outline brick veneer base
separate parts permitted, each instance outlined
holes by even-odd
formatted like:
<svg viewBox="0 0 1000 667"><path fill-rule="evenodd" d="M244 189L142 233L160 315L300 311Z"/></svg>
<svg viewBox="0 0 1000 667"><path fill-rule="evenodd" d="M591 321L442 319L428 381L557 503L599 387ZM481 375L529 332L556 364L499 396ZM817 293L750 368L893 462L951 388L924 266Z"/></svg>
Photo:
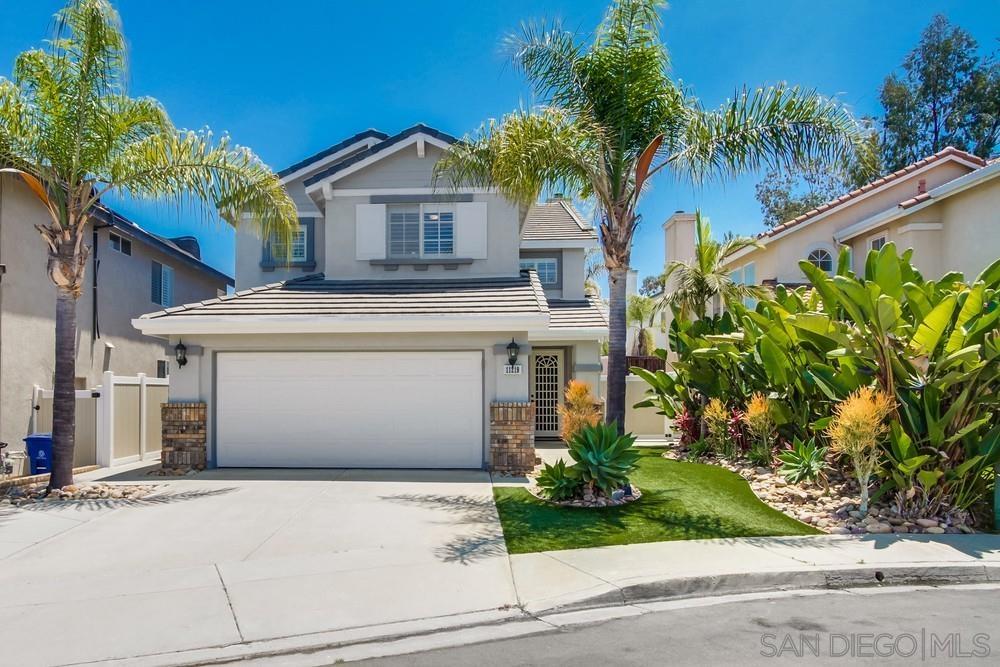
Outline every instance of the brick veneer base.
<svg viewBox="0 0 1000 667"><path fill-rule="evenodd" d="M512 402L498 402L490 405L490 471L512 474L526 474L534 469L536 462L534 443L534 430L535 406L533 402L522 403Z"/></svg>
<svg viewBox="0 0 1000 667"><path fill-rule="evenodd" d="M165 403L161 405L162 429L162 443L161 464L164 469L173 471L184 470L203 470L206 466L207 424L206 420L207 410L205 403L193 402L191 403Z"/></svg>

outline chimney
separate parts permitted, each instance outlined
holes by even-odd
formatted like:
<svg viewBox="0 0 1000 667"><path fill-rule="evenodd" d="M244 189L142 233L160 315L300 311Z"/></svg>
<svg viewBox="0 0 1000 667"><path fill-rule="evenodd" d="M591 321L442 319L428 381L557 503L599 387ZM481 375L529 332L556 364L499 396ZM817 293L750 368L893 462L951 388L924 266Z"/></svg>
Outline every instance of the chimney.
<svg viewBox="0 0 1000 667"><path fill-rule="evenodd" d="M917 194L919 195L927 193L927 188L926 179L920 179L918 183Z"/></svg>

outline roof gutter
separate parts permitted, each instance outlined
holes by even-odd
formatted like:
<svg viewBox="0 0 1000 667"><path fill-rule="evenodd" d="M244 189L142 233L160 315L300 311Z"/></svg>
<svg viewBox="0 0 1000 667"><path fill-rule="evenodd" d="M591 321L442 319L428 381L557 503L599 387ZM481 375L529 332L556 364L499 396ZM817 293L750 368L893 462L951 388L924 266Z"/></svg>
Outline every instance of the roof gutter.
<svg viewBox="0 0 1000 667"><path fill-rule="evenodd" d="M422 316L408 315L399 317L366 315L308 316L192 315L149 317L145 316L132 320L132 325L146 335L243 334L347 333L422 333L528 331L548 328L549 316L546 312L531 315L451 316L437 314Z"/></svg>
<svg viewBox="0 0 1000 667"><path fill-rule="evenodd" d="M898 206L861 221L834 234L834 239L839 243L843 243L867 232L928 207L948 197L959 193L1000 175L1000 162L995 162L986 166L964 175L928 191L926 200L906 208Z"/></svg>

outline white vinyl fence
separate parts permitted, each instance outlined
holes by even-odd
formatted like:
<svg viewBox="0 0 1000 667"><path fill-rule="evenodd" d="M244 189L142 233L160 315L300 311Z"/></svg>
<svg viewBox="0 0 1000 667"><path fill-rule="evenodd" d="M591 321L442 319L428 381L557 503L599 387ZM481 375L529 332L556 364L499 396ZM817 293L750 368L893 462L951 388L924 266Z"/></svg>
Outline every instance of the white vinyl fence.
<svg viewBox="0 0 1000 667"><path fill-rule="evenodd" d="M89 390L77 390L76 395L76 444L73 467L96 465L108 467L141 460L159 460L161 446L161 404L167 402L168 379L148 377L141 373L136 376L116 376L110 371L103 374L103 383ZM33 392L33 414L32 433L52 432L52 391L35 385Z"/></svg>

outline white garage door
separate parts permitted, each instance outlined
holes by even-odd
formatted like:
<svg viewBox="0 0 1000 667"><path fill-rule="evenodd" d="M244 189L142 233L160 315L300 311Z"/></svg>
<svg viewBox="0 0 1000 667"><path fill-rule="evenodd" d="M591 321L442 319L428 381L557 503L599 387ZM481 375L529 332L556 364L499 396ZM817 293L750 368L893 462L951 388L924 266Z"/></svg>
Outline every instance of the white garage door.
<svg viewBox="0 0 1000 667"><path fill-rule="evenodd" d="M220 467L362 467L427 468L481 468L483 457L482 353L476 352L419 353L415 352L364 353L312 352L234 353L217 354L216 460Z"/></svg>

